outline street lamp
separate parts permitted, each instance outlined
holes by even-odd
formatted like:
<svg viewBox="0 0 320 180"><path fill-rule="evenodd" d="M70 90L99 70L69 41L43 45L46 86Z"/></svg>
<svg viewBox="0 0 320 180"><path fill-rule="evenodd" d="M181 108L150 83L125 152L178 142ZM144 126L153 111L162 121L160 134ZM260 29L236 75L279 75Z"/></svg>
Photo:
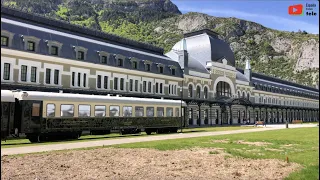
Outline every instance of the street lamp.
<svg viewBox="0 0 320 180"><path fill-rule="evenodd" d="M182 109L183 95L183 85L184 81L182 81L182 84L180 90L181 100L180 98L181 102L181 107L180 112L181 110L180 115L181 115L180 120L181 121L180 124L181 133L182 133L183 125L183 116Z"/></svg>

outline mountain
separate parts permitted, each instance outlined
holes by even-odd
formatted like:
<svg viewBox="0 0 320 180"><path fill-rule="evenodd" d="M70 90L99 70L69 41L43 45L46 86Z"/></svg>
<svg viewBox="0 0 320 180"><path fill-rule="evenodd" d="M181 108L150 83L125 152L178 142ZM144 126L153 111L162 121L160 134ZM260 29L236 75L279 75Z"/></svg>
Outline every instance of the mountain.
<svg viewBox="0 0 320 180"><path fill-rule="evenodd" d="M179 11L178 7L169 0L132 0L128 1L122 0L16 0L4 0L3 4L13 6L19 9L36 13L43 14L49 17L64 20L76 24L100 30L135 40L152 44L164 48L166 52L170 50L173 45L182 38L184 33L206 28L210 29L220 34L220 38L228 42L235 54L237 67L243 68L246 59L251 59L253 71L306 85L313 86L319 83L319 35L309 34L305 31L293 32L280 31L268 28L256 23L235 18L226 18L216 17L205 14L194 12L183 14Z"/></svg>

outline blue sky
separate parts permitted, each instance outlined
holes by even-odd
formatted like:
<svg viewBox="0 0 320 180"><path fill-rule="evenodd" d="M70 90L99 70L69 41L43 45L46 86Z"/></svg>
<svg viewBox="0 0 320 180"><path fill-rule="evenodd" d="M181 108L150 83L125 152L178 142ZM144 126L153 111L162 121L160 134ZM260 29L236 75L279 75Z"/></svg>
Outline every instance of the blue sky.
<svg viewBox="0 0 320 180"><path fill-rule="evenodd" d="M319 2L312 0L267 0L199 0L172 0L173 3L176 4L182 13L193 12L199 12L207 14L218 17L233 17L246 20L255 22L261 24L266 27L279 30L290 31L306 30L308 33L319 34ZM295 5L298 4L304 4L304 16L293 16L288 14L288 7L291 5ZM309 16L305 15L305 7L306 3L310 4L314 3L317 7L312 10L318 14L315 16Z"/></svg>

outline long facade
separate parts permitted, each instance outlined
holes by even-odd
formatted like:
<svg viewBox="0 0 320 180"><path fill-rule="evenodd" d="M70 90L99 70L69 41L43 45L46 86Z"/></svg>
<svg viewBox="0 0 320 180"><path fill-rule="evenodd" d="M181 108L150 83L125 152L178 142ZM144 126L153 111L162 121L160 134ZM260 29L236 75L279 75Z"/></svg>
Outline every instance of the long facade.
<svg viewBox="0 0 320 180"><path fill-rule="evenodd" d="M209 30L202 30L186 34L182 40L176 43L170 52L164 54L163 49L150 45L133 41L127 39L40 16L1 6L1 89L17 89L37 91L66 92L89 94L116 95L134 97L161 98L182 100L189 104L184 112L188 126L202 126L232 124L241 124L245 122L265 121L269 123L281 123L294 120L313 121L319 121L319 89L305 86L260 74L252 72L249 59L244 70L236 68L234 55L228 44L218 38L217 34Z"/></svg>

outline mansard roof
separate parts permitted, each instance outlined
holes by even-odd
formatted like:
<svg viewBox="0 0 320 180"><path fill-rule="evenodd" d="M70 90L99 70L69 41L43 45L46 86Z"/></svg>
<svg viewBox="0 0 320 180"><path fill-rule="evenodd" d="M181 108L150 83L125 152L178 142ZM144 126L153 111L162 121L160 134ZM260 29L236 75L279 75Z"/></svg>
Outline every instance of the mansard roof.
<svg viewBox="0 0 320 180"><path fill-rule="evenodd" d="M66 23L66 22L54 20L49 18L33 14L19 11L15 9L4 7L2 5L1 10L1 30L6 30L14 34L11 49L24 51L23 40L22 36L32 36L39 39L38 49L36 53L50 56L49 49L47 43L49 41L55 41L62 44L62 47L59 56L60 57L68 59L77 59L75 51L75 47L82 47L87 49L85 61L90 63L101 64L99 53L105 51L108 55L108 61L107 65L113 66L117 66L116 58L120 56L123 60L123 68L132 69L131 59L137 60L138 64L135 70L178 77L183 77L183 73L178 62L174 61L163 54L163 50L154 46L134 41L86 28ZM150 71L146 71L144 63L148 61L152 62ZM158 66L159 64L164 65L163 73L159 73ZM176 67L175 75L171 75L171 67Z"/></svg>

